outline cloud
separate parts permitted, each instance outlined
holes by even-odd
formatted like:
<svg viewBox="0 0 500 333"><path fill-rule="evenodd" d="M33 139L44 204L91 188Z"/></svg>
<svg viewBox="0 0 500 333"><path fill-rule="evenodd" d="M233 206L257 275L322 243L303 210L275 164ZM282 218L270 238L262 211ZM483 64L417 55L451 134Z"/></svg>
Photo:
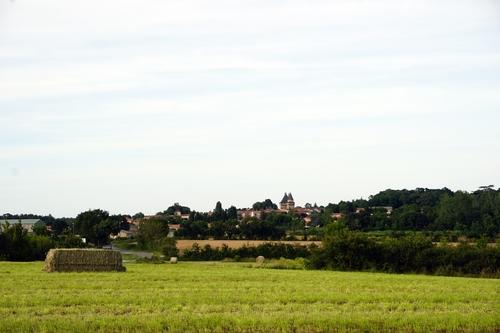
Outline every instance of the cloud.
<svg viewBox="0 0 500 333"><path fill-rule="evenodd" d="M497 41L500 28L496 2L488 1L375 1L250 1L246 2L222 1L90 1L71 3L59 0L0 2L0 187L9 189L0 193L0 201L10 212L36 210L71 216L89 206L108 208L120 212L132 210L158 211L168 203L183 200L198 209L208 209L219 199L246 206L265 195L291 190L308 201L324 202L365 196L385 187L442 186L473 188L478 182L491 183L500 164L497 154L500 139L495 126L499 122L500 50ZM128 197L131 188L141 195ZM485 165L482 172L477 174L477 165ZM15 178L11 170L20 170Z"/></svg>

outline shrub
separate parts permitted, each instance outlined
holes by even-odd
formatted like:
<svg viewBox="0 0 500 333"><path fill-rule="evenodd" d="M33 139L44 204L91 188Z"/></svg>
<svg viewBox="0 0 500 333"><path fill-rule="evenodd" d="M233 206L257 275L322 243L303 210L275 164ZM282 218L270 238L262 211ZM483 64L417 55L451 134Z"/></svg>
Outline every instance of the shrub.
<svg viewBox="0 0 500 333"><path fill-rule="evenodd" d="M152 257L141 257L136 259L136 263L142 263L157 264L161 264L165 263L164 259L159 256L155 255L150 256Z"/></svg>
<svg viewBox="0 0 500 333"><path fill-rule="evenodd" d="M317 247L312 245L308 247L304 246L294 245L279 243L265 243L254 247L250 246L245 246L236 249L232 249L225 245L220 248L218 247L213 248L208 244L201 248L196 242L191 249L184 250L182 257L183 260L204 261L222 260L226 258L232 258L236 261L241 260L241 258L255 258L259 256L271 259L285 258L288 259L294 259L298 257L307 257L311 254L311 250Z"/></svg>
<svg viewBox="0 0 500 333"><path fill-rule="evenodd" d="M302 258L289 259L281 258L279 259L273 259L269 261L266 261L262 263L257 263L252 266L255 268L259 268L280 269L285 269L302 270L306 268L306 259Z"/></svg>
<svg viewBox="0 0 500 333"><path fill-rule="evenodd" d="M331 231L323 242L323 247L314 251L310 258L309 267L319 269L356 270L371 270L396 273L421 273L445 275L486 276L494 277L500 275L500 248L492 247L479 247L466 244L462 244L456 247L445 245L437 246L433 244L430 238L419 235L409 235L377 241L359 232L353 232L345 229Z"/></svg>
<svg viewBox="0 0 500 333"><path fill-rule="evenodd" d="M39 236L30 234L24 229L20 223L13 224L5 223L0 226L0 259L12 261L22 261L43 260L50 248L55 247L55 242L47 236Z"/></svg>
<svg viewBox="0 0 500 333"><path fill-rule="evenodd" d="M173 257L177 257L179 252L176 246L176 240L172 238L164 238L164 239L161 246L161 251L164 256L168 258Z"/></svg>

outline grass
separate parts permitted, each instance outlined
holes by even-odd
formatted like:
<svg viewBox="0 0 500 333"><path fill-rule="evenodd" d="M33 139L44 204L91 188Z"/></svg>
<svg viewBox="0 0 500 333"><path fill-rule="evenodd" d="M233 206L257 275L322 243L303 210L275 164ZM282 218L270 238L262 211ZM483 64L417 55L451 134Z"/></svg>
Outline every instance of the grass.
<svg viewBox="0 0 500 333"><path fill-rule="evenodd" d="M278 259L265 260L263 263L255 263L255 259L251 267L256 268L263 268L282 269L286 269L290 270L295 269L302 270L306 269L306 260L303 258L289 259L282 258Z"/></svg>
<svg viewBox="0 0 500 333"><path fill-rule="evenodd" d="M0 332L197 332L201 331L290 332L396 331L413 332L498 332L500 328L500 280L489 279L320 271L257 269L238 263L181 263L174 265L127 264L127 273L45 273L41 271L42 263L18 263L0 262Z"/></svg>

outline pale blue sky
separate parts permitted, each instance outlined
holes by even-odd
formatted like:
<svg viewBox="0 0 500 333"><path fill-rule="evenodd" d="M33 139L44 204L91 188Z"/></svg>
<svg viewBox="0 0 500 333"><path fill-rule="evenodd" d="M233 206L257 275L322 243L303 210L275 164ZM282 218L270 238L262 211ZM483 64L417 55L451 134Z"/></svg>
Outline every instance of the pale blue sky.
<svg viewBox="0 0 500 333"><path fill-rule="evenodd" d="M178 201L197 210L211 210L220 199L224 206L246 207L265 197L279 202L284 191L291 191L298 203L313 202L320 204L365 197L387 188L444 187L469 190L488 184L500 185L500 2L483 0L365 1L206 1L124 0L118 1L0 0L0 213L35 213L71 216L90 208L104 208L113 213L157 212Z"/></svg>

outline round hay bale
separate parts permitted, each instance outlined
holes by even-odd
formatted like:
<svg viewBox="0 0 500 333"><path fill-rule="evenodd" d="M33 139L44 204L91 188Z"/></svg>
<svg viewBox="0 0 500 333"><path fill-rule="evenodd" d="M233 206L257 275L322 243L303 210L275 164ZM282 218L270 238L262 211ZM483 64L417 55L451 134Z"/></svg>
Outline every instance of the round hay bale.
<svg viewBox="0 0 500 333"><path fill-rule="evenodd" d="M265 261L265 257L263 256L258 256L256 259L256 263L260 265L264 263Z"/></svg>
<svg viewBox="0 0 500 333"><path fill-rule="evenodd" d="M176 264L178 262L178 258L176 257L171 257L170 260L171 265L172 264Z"/></svg>

